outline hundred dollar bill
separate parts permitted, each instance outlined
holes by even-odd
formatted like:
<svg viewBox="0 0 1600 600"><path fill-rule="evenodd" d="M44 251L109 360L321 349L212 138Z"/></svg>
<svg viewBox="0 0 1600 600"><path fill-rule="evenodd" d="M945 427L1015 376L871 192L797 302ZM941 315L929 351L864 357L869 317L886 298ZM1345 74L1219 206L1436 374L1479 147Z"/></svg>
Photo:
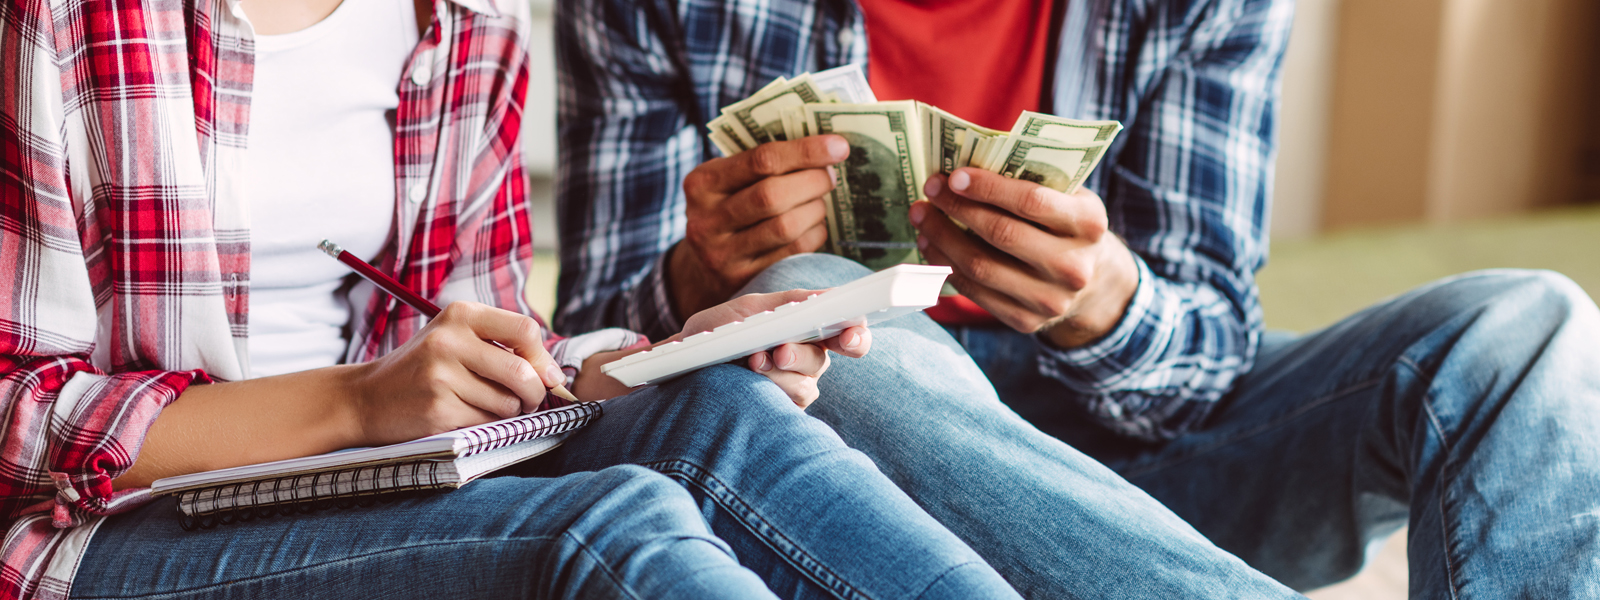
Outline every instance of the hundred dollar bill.
<svg viewBox="0 0 1600 600"><path fill-rule="evenodd" d="M784 109L824 102L821 92L813 85L811 75L805 74L795 79L786 81L780 86L771 86L751 97L722 109L723 115L732 119L748 137L743 140L750 147L764 143L789 139L785 133L781 116Z"/></svg>
<svg viewBox="0 0 1600 600"><path fill-rule="evenodd" d="M1033 182L1066 193L1075 193L1103 156L1110 143L1104 141L1085 144L1074 144L1036 137L1017 136L1007 138L994 153L996 158L992 159L996 168L988 169L1004 176Z"/></svg>
<svg viewBox="0 0 1600 600"><path fill-rule="evenodd" d="M1016 136L1037 137L1072 144L1085 144L1097 142L1110 142L1123 127L1118 121L1082 121L1029 111L1025 111L1019 117L1009 135Z"/></svg>
<svg viewBox="0 0 1600 600"><path fill-rule="evenodd" d="M955 169L968 165L962 157L964 147L984 137L1001 136L1003 132L986 128L973 124L936 107L922 103L918 103L919 112L923 121L923 130L926 136L925 145L925 164L930 173L952 173Z"/></svg>
<svg viewBox="0 0 1600 600"><path fill-rule="evenodd" d="M878 101L869 84L859 64L850 64L843 66L811 74L812 80L816 88L836 103L859 104L874 103Z"/></svg>
<svg viewBox="0 0 1600 600"><path fill-rule="evenodd" d="M922 263L922 258L915 245L916 230L909 221L908 210L911 203L921 198L924 178L922 137L916 104L910 100L862 105L844 104L806 105L803 112L812 134L834 134L842 136L850 145L850 157L834 168L836 187L829 193L827 218L832 252L877 270L904 263Z"/></svg>
<svg viewBox="0 0 1600 600"><path fill-rule="evenodd" d="M739 145L737 141L718 128L714 119L708 138L712 143L721 153L725 157L738 154L746 149Z"/></svg>

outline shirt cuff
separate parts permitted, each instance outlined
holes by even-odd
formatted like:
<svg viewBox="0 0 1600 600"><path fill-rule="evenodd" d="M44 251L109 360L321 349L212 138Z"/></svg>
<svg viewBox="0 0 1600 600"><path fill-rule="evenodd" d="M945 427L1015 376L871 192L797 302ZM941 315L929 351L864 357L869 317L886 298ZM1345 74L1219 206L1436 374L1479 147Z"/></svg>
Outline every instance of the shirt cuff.
<svg viewBox="0 0 1600 600"><path fill-rule="evenodd" d="M1123 383L1133 379L1157 358L1159 348L1165 348L1174 328L1165 324L1171 321L1170 315L1176 308L1158 290L1162 282L1138 255L1133 254L1139 280L1134 294L1117 326L1101 339L1081 347L1066 349L1056 347L1042 331L1034 334L1045 359L1040 361L1039 368L1042 374L1062 382L1072 389L1083 394L1102 395L1115 390Z"/></svg>
<svg viewBox="0 0 1600 600"><path fill-rule="evenodd" d="M67 424L62 430L73 439L51 439L54 446L46 471L57 492L46 509L51 510L54 527L65 528L81 525L93 515L107 515L125 511L148 500L148 488L113 490L112 480L132 467L147 432L162 410L193 384L211 382L209 376L199 370L183 372L154 371L103 375L86 372L75 373L65 382L52 408L54 421ZM99 421L114 412L118 418L114 421Z"/></svg>
<svg viewBox="0 0 1600 600"><path fill-rule="evenodd" d="M547 348L554 360L563 370L570 380L576 377L581 372L584 361L598 353L644 347L649 345L648 338L635 332L619 328L607 328L559 340Z"/></svg>

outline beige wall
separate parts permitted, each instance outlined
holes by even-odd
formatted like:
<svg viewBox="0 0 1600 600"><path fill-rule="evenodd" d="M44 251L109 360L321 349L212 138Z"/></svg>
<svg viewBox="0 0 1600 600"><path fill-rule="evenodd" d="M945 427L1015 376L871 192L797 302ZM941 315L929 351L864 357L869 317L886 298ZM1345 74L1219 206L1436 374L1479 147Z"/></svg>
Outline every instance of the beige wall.
<svg viewBox="0 0 1600 600"><path fill-rule="evenodd" d="M1271 234L1278 239L1307 236L1320 229L1327 171L1329 119L1336 45L1338 0L1299 0L1292 35L1283 66L1283 90L1278 124L1279 144L1271 222Z"/></svg>
<svg viewBox="0 0 1600 600"><path fill-rule="evenodd" d="M1343 0L1339 6L1323 223L1328 228L1399 222L1456 222L1572 202L1586 196L1583 158L1594 146L1595 119L1591 116L1600 23L1600 4L1590 0Z"/></svg>

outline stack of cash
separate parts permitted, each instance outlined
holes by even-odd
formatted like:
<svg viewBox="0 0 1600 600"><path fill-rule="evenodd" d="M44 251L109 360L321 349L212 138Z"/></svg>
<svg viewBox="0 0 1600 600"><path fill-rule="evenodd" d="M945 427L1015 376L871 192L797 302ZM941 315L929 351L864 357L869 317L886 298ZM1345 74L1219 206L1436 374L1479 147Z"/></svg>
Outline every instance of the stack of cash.
<svg viewBox="0 0 1600 600"><path fill-rule="evenodd" d="M909 204L925 198L921 186L932 173L948 174L961 167L973 167L1036 183L1067 193L1075 192L1098 164L1122 125L1114 121L1081 121L1024 111L1009 133L981 127L935 107L915 101L877 102L859 66L849 66L772 82L748 98L723 108L721 116L709 122L709 137L724 155L732 156L767 142L792 140L811 135L834 134L844 137L851 146L850 157L835 170L836 186L827 198L830 251L875 269L923 261L915 245L916 232L908 218Z"/></svg>

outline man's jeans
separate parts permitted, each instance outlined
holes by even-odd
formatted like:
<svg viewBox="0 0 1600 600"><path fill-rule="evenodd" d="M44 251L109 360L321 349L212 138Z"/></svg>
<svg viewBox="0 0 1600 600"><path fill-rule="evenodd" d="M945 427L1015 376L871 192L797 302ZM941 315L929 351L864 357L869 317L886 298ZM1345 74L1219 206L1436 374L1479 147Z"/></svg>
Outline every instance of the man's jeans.
<svg viewBox="0 0 1600 600"><path fill-rule="evenodd" d="M1234 556L1300 590L1332 583L1357 571L1372 544L1409 521L1413 598L1559 598L1600 596L1600 311L1576 285L1555 274L1505 271L1469 275L1436 284L1376 306L1324 331L1300 337L1268 335L1254 369L1199 430L1163 445L1134 442L1094 425L1061 385L1037 373L1034 340L1002 328L955 329L959 345L924 316L905 317L874 328L874 351L862 360L836 360L810 413L833 425L849 445L862 450L927 510L957 533L1028 597L1209 598L1282 596ZM746 289L758 291L835 286L868 273L859 265L828 256L801 256L777 264ZM972 393L968 380L982 376L952 357L970 352L1015 413L988 392ZM929 394L909 403L899 389L928 388ZM1062 440L1111 466L1115 473L1070 448ZM1196 534L1188 522L1229 553Z"/></svg>
<svg viewBox="0 0 1600 600"><path fill-rule="evenodd" d="M196 532L181 531L170 498L106 520L95 534L72 588L73 598L771 598L773 589L784 597L901 598L1016 598L1015 592L967 546L922 511L857 452L848 449L827 427L808 417L768 380L741 367L719 366L605 403L605 416L569 438L560 450L525 464L528 470L472 483L460 490L375 506L255 520ZM518 476L541 471L562 476L550 479Z"/></svg>
<svg viewBox="0 0 1600 600"><path fill-rule="evenodd" d="M1202 429L1165 444L1137 444L1093 425L1054 382L1037 374L1033 340L1009 330L968 328L955 332L1011 405L1034 425L1099 459L1145 490L1223 547L1294 588L1311 589L1350 577L1386 535L1406 524L1412 598L1550 599L1600 597L1600 311L1583 290L1564 277L1550 272L1490 271L1450 278L1377 305L1328 328L1308 335L1268 334L1252 371L1217 408Z"/></svg>
<svg viewBox="0 0 1600 600"><path fill-rule="evenodd" d="M1029 424L1002 403L978 367L947 332L920 313L872 327L873 350L862 359L836 358L820 383L820 399L806 411L834 428L848 445L866 454L922 507L967 542L1025 596L1032 598L1109 598L1128 599L1273 598L1296 597L1294 593L1211 543L1161 504L1101 464ZM745 290L755 292L831 287L870 273L854 262L827 255L803 255L783 260L756 278Z"/></svg>

